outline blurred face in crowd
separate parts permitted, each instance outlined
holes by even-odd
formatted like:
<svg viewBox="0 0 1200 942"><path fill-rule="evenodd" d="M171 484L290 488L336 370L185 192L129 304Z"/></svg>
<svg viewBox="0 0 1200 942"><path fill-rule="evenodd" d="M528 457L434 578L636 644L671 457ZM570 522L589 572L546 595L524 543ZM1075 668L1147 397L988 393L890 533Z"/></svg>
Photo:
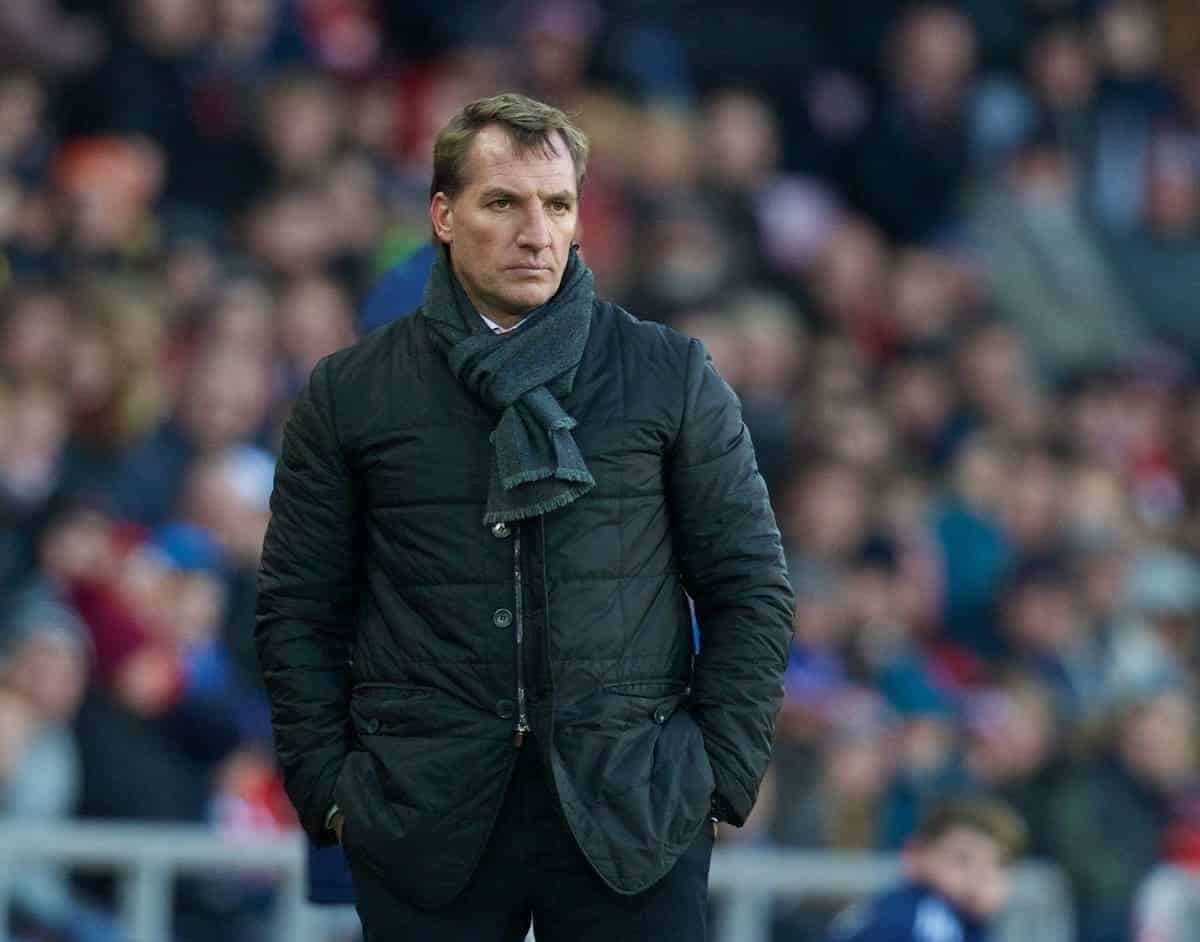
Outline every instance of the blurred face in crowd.
<svg viewBox="0 0 1200 942"><path fill-rule="evenodd" d="M207 355L196 367L182 409L182 418L195 444L203 451L214 451L249 438L264 419L267 393L267 378L261 358L231 352Z"/></svg>
<svg viewBox="0 0 1200 942"><path fill-rule="evenodd" d="M1008 628L1011 639L1017 647L1029 652L1050 655L1061 653L1072 645L1077 636L1080 616L1075 599L1068 585L1051 581L1029 583L1017 589L1008 602Z"/></svg>
<svg viewBox="0 0 1200 942"><path fill-rule="evenodd" d="M829 453L834 457L867 472L884 469L891 457L893 448L892 429L880 412L868 401L856 401L835 405L823 415L826 426L822 431Z"/></svg>
<svg viewBox="0 0 1200 942"><path fill-rule="evenodd" d="M31 387L18 393L8 405L6 424L11 439L0 454L0 478L11 496L34 500L42 498L56 483L59 463L68 435L67 401L58 389L51 387Z"/></svg>
<svg viewBox="0 0 1200 942"><path fill-rule="evenodd" d="M1161 53L1161 36L1158 22L1151 7L1141 0L1121 0L1108 4L1103 10L1098 21L1100 45L1106 65L1113 73L1125 78L1134 78L1147 74L1157 67Z"/></svg>
<svg viewBox="0 0 1200 942"><path fill-rule="evenodd" d="M847 575L845 598L848 617L857 625L869 627L889 625L897 619L894 596L896 580L894 571L885 565L861 564L853 567Z"/></svg>
<svg viewBox="0 0 1200 942"><path fill-rule="evenodd" d="M840 801L851 803L869 801L879 796L885 789L891 769L889 746L883 731L873 731L860 734L836 737L824 749L827 780L830 792Z"/></svg>
<svg viewBox="0 0 1200 942"><path fill-rule="evenodd" d="M1190 153L1173 153L1170 144L1162 144L1159 149L1165 152L1159 154L1151 163L1145 212L1148 228L1158 236L1168 238L1184 238L1196 235L1200 228L1200 183ZM1179 151L1184 150L1184 145L1180 142L1175 144Z"/></svg>
<svg viewBox="0 0 1200 942"><path fill-rule="evenodd" d="M1086 464L1072 470L1063 496L1065 500L1064 523L1071 531L1079 535L1104 533L1114 535L1124 534L1130 524L1128 500L1121 478L1116 472L1095 464Z"/></svg>
<svg viewBox="0 0 1200 942"><path fill-rule="evenodd" d="M950 261L931 252L911 250L902 253L896 262L891 281L892 317L905 339L914 342L927 341L945 336L953 325L958 313L957 285L953 266Z"/></svg>
<svg viewBox="0 0 1200 942"><path fill-rule="evenodd" d="M880 312L884 304L884 287L887 283L888 265L886 250L877 230L865 221L850 220L834 230L817 264L815 275L815 292L825 316L838 326L849 328Z"/></svg>
<svg viewBox="0 0 1200 942"><path fill-rule="evenodd" d="M38 130L44 102L44 92L34 75L19 75L0 82L0 158L13 156L32 139Z"/></svg>
<svg viewBox="0 0 1200 942"><path fill-rule="evenodd" d="M630 171L634 184L649 193L660 193L693 184L697 174L698 150L695 144L696 131L692 116L682 109L659 106L648 110L640 119L637 137L641 143L636 159L631 161Z"/></svg>
<svg viewBox="0 0 1200 942"><path fill-rule="evenodd" d="M306 375L322 357L350 344L354 340L353 317L349 301L337 283L323 276L309 276L295 281L288 286L280 300L278 314L281 346L285 354Z"/></svg>
<svg viewBox="0 0 1200 942"><path fill-rule="evenodd" d="M933 444L938 434L949 419L954 402L954 395L945 372L934 362L914 360L899 363L888 371L884 387L884 398L891 422L901 438L911 447L921 447Z"/></svg>
<svg viewBox="0 0 1200 942"><path fill-rule="evenodd" d="M859 401L867 392L865 377L869 369L859 349L846 339L831 335L816 342L813 347L812 367L807 374L810 388L808 394L813 404L812 409L813 413L822 413L832 405Z"/></svg>
<svg viewBox="0 0 1200 942"><path fill-rule="evenodd" d="M806 352L807 339L801 327L800 315L784 299L767 294L750 294L740 297L732 306L734 321L730 333L740 346L740 359L750 367L745 370L745 385L754 392L766 396L786 396L792 393L800 374Z"/></svg>
<svg viewBox="0 0 1200 942"><path fill-rule="evenodd" d="M1035 453L1019 459L1013 470L1013 476L1006 482L1003 518L1016 542L1027 548L1045 547L1057 540L1065 495L1063 491L1063 475L1057 462L1045 454Z"/></svg>
<svg viewBox="0 0 1200 942"><path fill-rule="evenodd" d="M969 760L974 773L992 786L1025 779L1041 768L1051 755L1054 743L1054 717L1047 697L1039 687L1018 687L1014 690L999 691L983 695L973 707L970 728Z"/></svg>
<svg viewBox="0 0 1200 942"><path fill-rule="evenodd" d="M1006 405L1031 379L1021 339L1004 325L992 325L976 332L962 350L959 374L960 381L971 404L986 415L992 416L1003 411Z"/></svg>
<svg viewBox="0 0 1200 942"><path fill-rule="evenodd" d="M1196 764L1196 707L1192 700L1181 692L1169 691L1135 707L1124 718L1118 733L1118 745L1124 760L1131 770L1145 781L1164 789L1172 788L1188 780L1194 775Z"/></svg>
<svg viewBox="0 0 1200 942"><path fill-rule="evenodd" d="M430 209L435 235L448 247L455 274L478 311L502 323L510 323L549 300L558 290L567 262L578 219L578 194L574 164L563 139L526 152L519 152L501 126L482 127L470 145L463 189L456 196L435 193Z"/></svg>
<svg viewBox="0 0 1200 942"><path fill-rule="evenodd" d="M52 380L61 375L71 336L71 315L62 295L48 291L38 291L19 297L10 308L0 336L0 363L11 376L20 381Z"/></svg>
<svg viewBox="0 0 1200 942"><path fill-rule="evenodd" d="M6 665L2 676L9 688L20 693L33 708L42 722L61 723L70 719L82 696L86 679L86 660L77 643L66 639L53 632L35 632L21 646Z"/></svg>
<svg viewBox="0 0 1200 942"><path fill-rule="evenodd" d="M648 290L665 305L684 306L709 302L722 285L730 279L737 260L736 247L731 244L727 233L698 205L689 205L676 213L657 220L648 228L640 258L642 275Z"/></svg>
<svg viewBox="0 0 1200 942"><path fill-rule="evenodd" d="M933 888L958 908L982 920L988 920L999 911L1007 898L1009 886L1008 866L1002 849L994 839L981 832L965 827L956 827L934 840L910 847L906 852L906 865L912 875Z"/></svg>
<svg viewBox="0 0 1200 942"><path fill-rule="evenodd" d="M219 630L224 608L225 594L221 582L212 574L205 572L173 572L168 581L171 600L170 637L175 643L185 647L202 645L212 640Z"/></svg>
<svg viewBox="0 0 1200 942"><path fill-rule="evenodd" d="M975 37L969 21L957 11L945 6L927 6L914 12L902 23L897 36L896 59L896 82L910 107L919 114L934 119L952 117L962 103L974 65Z"/></svg>
<svg viewBox="0 0 1200 942"><path fill-rule="evenodd" d="M941 714L931 712L918 714L907 719L902 725L898 739L898 763L907 775L922 776L946 768L953 760L956 743L956 730L948 718Z"/></svg>
<svg viewBox="0 0 1200 942"><path fill-rule="evenodd" d="M319 172L332 156L340 130L339 111L332 90L321 81L314 79L287 79L269 95L264 122L264 129L268 150L283 174L304 174Z"/></svg>
<svg viewBox="0 0 1200 942"><path fill-rule="evenodd" d="M116 395L122 378L118 365L115 348L108 333L95 324L82 324L76 330L70 346L70 362L67 375L67 387L74 415L78 418L96 415L111 403Z"/></svg>
<svg viewBox="0 0 1200 942"><path fill-rule="evenodd" d="M773 170L779 155L778 129L771 111L761 99L745 93L729 91L721 94L710 104L708 111L709 146L710 150L709 171L713 178L733 188L750 188L762 183Z"/></svg>
<svg viewBox="0 0 1200 942"><path fill-rule="evenodd" d="M237 486L237 471L230 456L223 455L199 461L191 470L185 490L183 509L185 519L204 527L219 540L229 559L239 564L257 565L270 513L264 503L253 503Z"/></svg>
<svg viewBox="0 0 1200 942"><path fill-rule="evenodd" d="M336 231L328 223L328 205L322 193L301 189L281 192L257 207L250 220L249 240L254 254L279 271L289 274L299 274L322 268L335 250Z"/></svg>
<svg viewBox="0 0 1200 942"><path fill-rule="evenodd" d="M209 340L215 348L238 352L248 355L270 355L274 338L271 295L263 284L253 279L244 279L228 286L223 298L213 313L207 326Z"/></svg>
<svg viewBox="0 0 1200 942"><path fill-rule="evenodd" d="M80 509L68 513L56 519L48 528L42 539L40 550L41 568L54 583L62 588L77 580L102 578L112 571L114 560L110 552L112 524L104 515L92 510Z"/></svg>
<svg viewBox="0 0 1200 942"><path fill-rule="evenodd" d="M218 38L228 48L252 50L259 48L270 40L276 24L277 3L272 0L218 0L215 6L215 25Z"/></svg>
<svg viewBox="0 0 1200 942"><path fill-rule="evenodd" d="M155 50L168 55L177 54L195 46L203 40L209 27L210 4L197 3L192 0L130 0L130 22L135 25L142 41Z"/></svg>
<svg viewBox="0 0 1200 942"><path fill-rule="evenodd" d="M1043 101L1053 110L1064 111L1084 106L1091 99L1095 84L1095 66L1089 46L1084 36L1076 28L1060 27L1051 30L1036 40L1030 58L1030 71L1032 79Z"/></svg>
<svg viewBox="0 0 1200 942"><path fill-rule="evenodd" d="M393 83L388 79L375 78L369 81L354 94L348 118L348 131L358 148L372 154L391 156L401 136L404 114L397 102L398 97Z"/></svg>
<svg viewBox="0 0 1200 942"><path fill-rule="evenodd" d="M1077 581L1077 594L1087 616L1100 624L1116 617L1124 600L1123 591L1128 565L1128 557L1119 547L1114 546L1089 554L1082 560Z"/></svg>
<svg viewBox="0 0 1200 942"><path fill-rule="evenodd" d="M830 648L839 644L845 636L847 626L844 597L835 584L799 593L793 619L794 637L801 645Z"/></svg>
<svg viewBox="0 0 1200 942"><path fill-rule="evenodd" d="M1005 497L1006 485L1013 470L1014 462L1010 453L998 442L979 437L964 444L955 457L954 478L956 494L972 508L995 515L1000 513Z"/></svg>
<svg viewBox="0 0 1200 942"><path fill-rule="evenodd" d="M860 475L848 468L837 464L810 471L798 481L793 492L787 528L791 537L811 555L822 558L836 558L848 553L862 542L869 510L867 493Z"/></svg>
<svg viewBox="0 0 1200 942"><path fill-rule="evenodd" d="M327 185L325 191L331 223L337 228L342 245L368 255L374 248L388 220L385 212L386 202L381 196L375 170L368 161L356 155L344 158L331 166L326 173Z"/></svg>

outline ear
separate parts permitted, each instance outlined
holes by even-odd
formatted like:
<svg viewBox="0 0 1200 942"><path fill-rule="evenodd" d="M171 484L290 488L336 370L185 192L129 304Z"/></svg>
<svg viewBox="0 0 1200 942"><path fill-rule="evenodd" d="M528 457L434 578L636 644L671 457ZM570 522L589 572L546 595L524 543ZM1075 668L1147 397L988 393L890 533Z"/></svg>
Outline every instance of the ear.
<svg viewBox="0 0 1200 942"><path fill-rule="evenodd" d="M430 216L435 236L443 243L449 245L453 240L453 209L451 201L442 191L438 191L432 198L430 206Z"/></svg>

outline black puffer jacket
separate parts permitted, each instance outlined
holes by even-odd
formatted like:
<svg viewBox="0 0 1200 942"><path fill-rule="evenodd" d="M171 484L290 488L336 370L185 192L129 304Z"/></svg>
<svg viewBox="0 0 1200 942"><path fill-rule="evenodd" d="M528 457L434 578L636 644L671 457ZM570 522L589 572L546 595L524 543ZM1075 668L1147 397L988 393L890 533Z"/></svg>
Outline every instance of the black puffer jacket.
<svg viewBox="0 0 1200 942"><path fill-rule="evenodd" d="M735 396L711 366L700 343L597 300L587 349L571 395L562 401L597 486L565 509L508 527L481 524L489 470L489 434L497 419L461 388L432 344L420 313L382 329L318 364L286 427L262 563L256 639L288 791L310 836L329 842L323 819L335 797L345 816L343 838L348 855L373 868L401 896L426 907L446 902L466 883L483 850L515 762L515 728L525 714L572 832L599 875L619 893L640 892L666 872L704 824L714 788L738 825L750 811L767 765L790 633L792 601L774 518ZM703 644L694 660L685 588L695 600Z"/></svg>

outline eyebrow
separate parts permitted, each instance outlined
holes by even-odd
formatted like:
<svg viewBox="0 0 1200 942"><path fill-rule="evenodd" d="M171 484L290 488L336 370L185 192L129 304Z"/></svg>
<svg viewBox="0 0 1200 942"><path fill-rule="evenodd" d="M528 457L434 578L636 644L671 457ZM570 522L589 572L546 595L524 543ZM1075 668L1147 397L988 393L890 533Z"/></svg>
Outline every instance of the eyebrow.
<svg viewBox="0 0 1200 942"><path fill-rule="evenodd" d="M500 198L504 198L520 202L524 197L514 191L501 187L490 187L482 192L480 197L481 201L486 202ZM550 201L560 201L573 202L576 198L574 193L564 190L544 195L543 199Z"/></svg>

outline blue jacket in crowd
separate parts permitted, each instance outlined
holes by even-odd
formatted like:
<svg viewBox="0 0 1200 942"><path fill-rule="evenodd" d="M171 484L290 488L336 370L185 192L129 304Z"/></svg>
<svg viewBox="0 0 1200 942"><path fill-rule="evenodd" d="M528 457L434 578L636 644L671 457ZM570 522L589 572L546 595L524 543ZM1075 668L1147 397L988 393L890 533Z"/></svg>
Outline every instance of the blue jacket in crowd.
<svg viewBox="0 0 1200 942"><path fill-rule="evenodd" d="M826 942L986 942L988 934L986 925L951 905L944 897L921 883L908 882L890 891L856 904L844 912L834 921Z"/></svg>

